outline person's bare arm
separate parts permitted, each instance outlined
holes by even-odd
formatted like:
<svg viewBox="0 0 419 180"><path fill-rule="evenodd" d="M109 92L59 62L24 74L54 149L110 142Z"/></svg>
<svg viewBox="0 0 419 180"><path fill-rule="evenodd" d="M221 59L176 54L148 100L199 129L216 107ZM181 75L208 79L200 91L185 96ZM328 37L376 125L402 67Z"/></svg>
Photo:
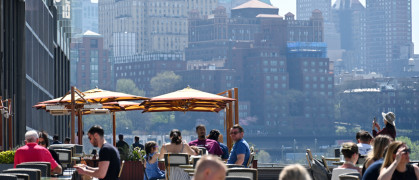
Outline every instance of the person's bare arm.
<svg viewBox="0 0 419 180"><path fill-rule="evenodd" d="M160 155L159 153L158 159L163 159L164 158L164 154L168 152L166 150L166 146L167 145L163 144L161 150L160 151Z"/></svg>
<svg viewBox="0 0 419 180"><path fill-rule="evenodd" d="M417 165L413 165L415 173L417 180L419 180L419 167Z"/></svg>
<svg viewBox="0 0 419 180"><path fill-rule="evenodd" d="M235 163L235 164L242 165L244 161L245 157L245 154L239 154L237 155L237 159Z"/></svg>
<svg viewBox="0 0 419 180"><path fill-rule="evenodd" d="M392 164L388 167L387 168L383 168L380 172L380 176L379 174L378 180L391 180L392 176L400 161L402 156L404 154L403 150L406 148L399 148L396 154L396 157Z"/></svg>
<svg viewBox="0 0 419 180"><path fill-rule="evenodd" d="M184 144L185 148L184 146L184 152L185 150L187 154L192 155L197 155L197 153L190 147L192 146L190 146L186 143Z"/></svg>
<svg viewBox="0 0 419 180"><path fill-rule="evenodd" d="M87 175L93 177L100 178L98 179L103 179L106 175L107 171L109 167L110 161L99 161L98 169L97 167L96 169L87 167L77 168L78 173L81 174Z"/></svg>
<svg viewBox="0 0 419 180"><path fill-rule="evenodd" d="M62 172L62 167L59 165L57 165L54 169L50 170L53 172L51 173L57 174L61 174Z"/></svg>

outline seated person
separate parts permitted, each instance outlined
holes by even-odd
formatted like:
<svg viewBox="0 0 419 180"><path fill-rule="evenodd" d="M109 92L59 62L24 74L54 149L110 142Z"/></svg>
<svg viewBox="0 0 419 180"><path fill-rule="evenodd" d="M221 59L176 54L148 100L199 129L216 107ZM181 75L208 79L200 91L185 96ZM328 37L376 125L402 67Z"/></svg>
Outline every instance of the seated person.
<svg viewBox="0 0 419 180"><path fill-rule="evenodd" d="M382 166L378 180L384 180L397 179L410 180L419 179L419 170L418 166L409 164L410 160L409 155L411 151L405 143L400 141L395 141L390 143L387 150Z"/></svg>
<svg viewBox="0 0 419 180"><path fill-rule="evenodd" d="M177 129L173 129L170 133L171 142L163 145L160 151L159 159L164 159L164 154L167 153L186 153L190 155L197 155L197 153L187 144L183 142L182 141L181 132Z"/></svg>
<svg viewBox="0 0 419 180"><path fill-rule="evenodd" d="M37 144L39 141L37 132L33 130L31 130L25 133L25 143L26 145L21 147L16 150L14 158L14 167L15 169L18 164L25 162L33 162L35 161L50 162L51 166L51 172L57 174L61 174L62 172L62 168L53 158L51 154L48 149Z"/></svg>
<svg viewBox="0 0 419 180"><path fill-rule="evenodd" d="M199 139L189 142L189 146L205 147L207 150L209 154L217 155L219 156L223 155L223 152L220 146L217 141L211 139L207 139L206 136L206 130L205 126L201 124L196 127L196 133Z"/></svg>
<svg viewBox="0 0 419 180"><path fill-rule="evenodd" d="M368 152L372 150L372 146L370 144L372 140L372 137L370 133L366 131L362 130L357 133L357 137L356 137L358 142L357 147L358 145L359 154L362 156L367 156Z"/></svg>
<svg viewBox="0 0 419 180"><path fill-rule="evenodd" d="M349 143L343 143L341 152L344 156L345 161L343 165L342 165L337 168L352 169L357 170L361 175L361 169L355 165L359 157L358 148L358 147L355 143L351 142L347 142Z"/></svg>
<svg viewBox="0 0 419 180"><path fill-rule="evenodd" d="M44 131L40 131L38 135L39 135L38 145L43 146L41 147L47 148L49 151L51 154L54 160L61 166L62 166L59 160L58 154L52 149L49 149L48 148L49 146L48 134Z"/></svg>
<svg viewBox="0 0 419 180"><path fill-rule="evenodd" d="M145 148L146 154L144 157L144 158L146 162L146 169L145 169L148 179L148 180L163 179L165 178L165 172L160 170L158 164L158 156L159 156L157 143L153 141L150 141L145 144ZM145 179L146 179L145 175L144 178Z"/></svg>
<svg viewBox="0 0 419 180"><path fill-rule="evenodd" d="M212 129L214 130L211 130L209 135L208 138L209 139L211 139L217 141L223 152L223 155L222 153L221 157L224 161L228 160L229 156L229 152L228 147L224 144L219 142L220 134L220 132L216 129ZM221 139L222 141L222 138Z"/></svg>
<svg viewBox="0 0 419 180"><path fill-rule="evenodd" d="M217 157L212 155L204 155L197 163L194 174L194 180L224 180L226 176L227 168L225 164Z"/></svg>

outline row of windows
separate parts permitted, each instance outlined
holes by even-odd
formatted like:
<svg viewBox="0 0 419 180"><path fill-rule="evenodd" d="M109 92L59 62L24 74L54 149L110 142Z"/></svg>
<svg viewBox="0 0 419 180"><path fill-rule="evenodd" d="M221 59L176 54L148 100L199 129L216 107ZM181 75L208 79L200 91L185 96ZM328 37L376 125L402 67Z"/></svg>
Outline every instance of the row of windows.
<svg viewBox="0 0 419 180"><path fill-rule="evenodd" d="M325 84L319 84L321 85L316 84L312 84L310 87L310 84L305 84L305 88L308 89L310 89L311 86L313 89L317 89L319 87L322 89L324 89L326 86ZM327 87L328 89L332 89L333 87L333 85L331 84L327 84Z"/></svg>
<svg viewBox="0 0 419 180"><path fill-rule="evenodd" d="M312 79L315 83L318 79L322 82L324 82L326 78L322 76L323 77L312 76L305 76L305 81L310 81L310 79ZM331 82L332 81L332 77L328 76L330 77L327 77L327 81ZM309 77L313 77L311 78Z"/></svg>
<svg viewBox="0 0 419 180"><path fill-rule="evenodd" d="M279 80L279 76L275 76L277 75L271 77L270 75L266 75L268 76L265 76L266 81L270 81L272 79L275 81L278 81ZM287 80L287 76L280 76L282 80L282 81L286 81Z"/></svg>
<svg viewBox="0 0 419 180"><path fill-rule="evenodd" d="M264 66L269 66L267 65L273 66L277 66L278 65L278 61L274 60L268 61L269 60L264 60L263 63ZM285 64L285 61L281 60L280 62L279 60L279 65L282 66L286 65Z"/></svg>

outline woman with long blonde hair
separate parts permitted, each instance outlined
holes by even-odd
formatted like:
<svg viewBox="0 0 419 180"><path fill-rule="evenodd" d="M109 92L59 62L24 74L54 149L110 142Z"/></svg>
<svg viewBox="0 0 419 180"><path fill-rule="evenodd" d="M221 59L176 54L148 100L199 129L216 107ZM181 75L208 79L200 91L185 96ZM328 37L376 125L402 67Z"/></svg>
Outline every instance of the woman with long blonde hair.
<svg viewBox="0 0 419 180"><path fill-rule="evenodd" d="M392 138L390 136L386 135L378 135L374 140L373 147L372 151L369 152L366 160L364 164L362 169L362 173L364 174L366 169L373 163L378 160L382 158L383 158L385 148L392 142Z"/></svg>
<svg viewBox="0 0 419 180"><path fill-rule="evenodd" d="M408 163L410 162L409 158L410 150L404 142L398 141L393 141L388 147L380 173L378 180L384 180L397 179L410 180L414 179L419 180L419 168Z"/></svg>

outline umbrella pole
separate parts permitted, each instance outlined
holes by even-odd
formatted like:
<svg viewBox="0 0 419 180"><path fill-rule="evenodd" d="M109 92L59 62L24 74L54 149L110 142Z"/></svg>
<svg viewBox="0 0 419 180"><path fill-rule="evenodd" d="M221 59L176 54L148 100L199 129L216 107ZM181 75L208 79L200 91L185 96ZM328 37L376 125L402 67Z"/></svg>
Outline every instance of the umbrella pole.
<svg viewBox="0 0 419 180"><path fill-rule="evenodd" d="M112 115L113 117L113 145L116 146L116 120L115 113L114 111Z"/></svg>
<svg viewBox="0 0 419 180"><path fill-rule="evenodd" d="M8 136L9 134L8 143L9 149L10 151L13 147L13 133L12 120L12 116L13 115L9 114L8 121ZM12 99L8 99L8 111L11 112L12 112L11 109L12 108L11 104Z"/></svg>
<svg viewBox="0 0 419 180"><path fill-rule="evenodd" d="M232 107L233 109L232 104L234 102L229 102L227 106L228 106L228 111L227 118L228 122L227 131L228 135L231 128L233 125L233 114ZM228 136L227 138L228 148L231 150L233 143L231 137L232 136ZM232 98L232 94L231 90L228 90L228 97L231 98Z"/></svg>
<svg viewBox="0 0 419 180"><path fill-rule="evenodd" d="M75 100L74 91L75 89L73 85L71 88L71 143L74 144L75 144L75 111L74 113L75 109Z"/></svg>
<svg viewBox="0 0 419 180"><path fill-rule="evenodd" d="M83 144L82 139L83 128L82 127L82 112L79 108L78 111L78 144L82 145Z"/></svg>
<svg viewBox="0 0 419 180"><path fill-rule="evenodd" d="M3 116L4 115L0 114L0 148L1 146L0 150L4 150L3 147ZM2 96L0 96L0 106L3 106Z"/></svg>
<svg viewBox="0 0 419 180"><path fill-rule="evenodd" d="M235 108L235 124L239 124L239 105L238 101L239 103L238 96L238 88L234 88L234 98L237 100L234 102Z"/></svg>

